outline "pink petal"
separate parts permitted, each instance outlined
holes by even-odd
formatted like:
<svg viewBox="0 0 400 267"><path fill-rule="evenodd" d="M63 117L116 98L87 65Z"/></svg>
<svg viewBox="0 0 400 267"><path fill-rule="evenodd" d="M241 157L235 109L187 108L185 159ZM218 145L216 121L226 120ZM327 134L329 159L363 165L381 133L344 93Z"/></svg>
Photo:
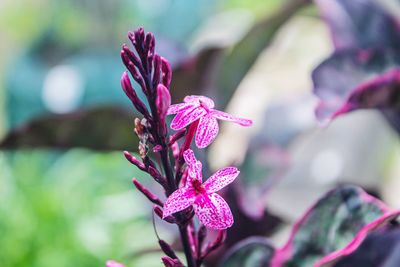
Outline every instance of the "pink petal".
<svg viewBox="0 0 400 267"><path fill-rule="evenodd" d="M202 163L199 161L198 160L195 164L191 165L189 165L188 172L188 176L186 182L186 183L191 182L195 179L200 181L202 184Z"/></svg>
<svg viewBox="0 0 400 267"><path fill-rule="evenodd" d="M194 103L192 102L198 103L202 102L204 104L209 108L213 108L215 105L213 100L207 97L203 96L193 95L189 95L191 96L187 96L184 98L184 102L189 103Z"/></svg>
<svg viewBox="0 0 400 267"><path fill-rule="evenodd" d="M106 263L106 267L124 267L126 266L122 264L112 260L108 260Z"/></svg>
<svg viewBox="0 0 400 267"><path fill-rule="evenodd" d="M239 118L227 113L217 110L212 110L211 113L215 118L223 120L228 121L234 122L242 126L250 126L253 124L252 120L247 119Z"/></svg>
<svg viewBox="0 0 400 267"><path fill-rule="evenodd" d="M214 117L208 115L200 118L200 121L197 129L195 142L198 148L204 148L211 144L216 137L218 133L219 129L218 122Z"/></svg>
<svg viewBox="0 0 400 267"><path fill-rule="evenodd" d="M239 175L240 171L235 167L227 167L219 170L210 177L207 180L204 184L205 189L209 192L215 192L220 190L224 187L233 182L235 178Z"/></svg>
<svg viewBox="0 0 400 267"><path fill-rule="evenodd" d="M202 166L201 162L197 160L195 156L193 151L190 148L183 153L183 155L185 162L189 165L188 172L189 177L188 175L187 183L193 181L193 179L198 179L201 183L202 179Z"/></svg>
<svg viewBox="0 0 400 267"><path fill-rule="evenodd" d="M206 114L207 112L204 108L195 106L190 107L192 108L185 109L177 114L171 123L171 128L174 130L179 130L185 127L191 123L195 121Z"/></svg>
<svg viewBox="0 0 400 267"><path fill-rule="evenodd" d="M192 104L186 103L180 103L178 104L170 105L167 112L167 115L176 114L179 112L181 112L193 106Z"/></svg>
<svg viewBox="0 0 400 267"><path fill-rule="evenodd" d="M201 223L203 223L206 227L217 230L225 229L233 225L233 217L230 209L228 205L222 197L215 193L210 194L203 194L198 196L195 201L193 206L196 214L198 217Z"/></svg>
<svg viewBox="0 0 400 267"><path fill-rule="evenodd" d="M183 156L185 161L188 165L194 164L198 161L197 160L193 151L194 150L188 149L187 150L183 152Z"/></svg>
<svg viewBox="0 0 400 267"><path fill-rule="evenodd" d="M164 218L172 214L185 209L186 208L192 205L195 200L196 197L195 192L191 187L184 187L177 190L170 195L165 202L163 208L163 218Z"/></svg>

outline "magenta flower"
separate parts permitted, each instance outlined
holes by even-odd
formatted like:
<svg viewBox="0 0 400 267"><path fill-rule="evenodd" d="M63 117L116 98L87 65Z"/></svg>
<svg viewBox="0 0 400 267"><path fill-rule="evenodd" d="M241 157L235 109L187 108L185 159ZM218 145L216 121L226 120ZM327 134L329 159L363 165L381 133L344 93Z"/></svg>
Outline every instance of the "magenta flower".
<svg viewBox="0 0 400 267"><path fill-rule="evenodd" d="M197 215L201 223L202 223L207 227L213 229L225 229L233 225L233 217L229 206L221 196L215 193L232 182L239 175L239 170L234 167L228 167L220 169L210 177L203 184L202 179L202 163L196 159L192 150L188 149L183 154L184 159L188 166L188 176L185 185L170 195L164 204L163 218L187 208L193 204L195 214Z"/></svg>
<svg viewBox="0 0 400 267"><path fill-rule="evenodd" d="M194 95L190 96L186 96L183 103L171 105L168 110L168 115L177 114L171 123L171 128L174 130L179 130L196 121L199 120L196 134L195 142L198 148L204 148L211 144L216 137L219 130L217 119L234 122L243 126L251 126L252 122L251 120L239 118L224 112L214 109L214 102L210 98L203 96L197 96Z"/></svg>
<svg viewBox="0 0 400 267"><path fill-rule="evenodd" d="M122 264L112 260L110 260L106 262L106 267L124 267L126 266Z"/></svg>

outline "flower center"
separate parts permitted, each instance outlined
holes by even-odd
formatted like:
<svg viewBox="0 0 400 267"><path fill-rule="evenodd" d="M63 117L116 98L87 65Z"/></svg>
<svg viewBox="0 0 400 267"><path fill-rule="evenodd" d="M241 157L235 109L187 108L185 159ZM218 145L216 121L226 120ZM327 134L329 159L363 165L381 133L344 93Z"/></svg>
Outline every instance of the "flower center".
<svg viewBox="0 0 400 267"><path fill-rule="evenodd" d="M203 185L199 180L195 179L194 181L193 179L192 185L195 190L196 194L201 194L206 192L206 191Z"/></svg>
<svg viewBox="0 0 400 267"><path fill-rule="evenodd" d="M206 102L205 102L201 100L199 100L200 104L200 106L206 110L208 112L209 112L209 108Z"/></svg>

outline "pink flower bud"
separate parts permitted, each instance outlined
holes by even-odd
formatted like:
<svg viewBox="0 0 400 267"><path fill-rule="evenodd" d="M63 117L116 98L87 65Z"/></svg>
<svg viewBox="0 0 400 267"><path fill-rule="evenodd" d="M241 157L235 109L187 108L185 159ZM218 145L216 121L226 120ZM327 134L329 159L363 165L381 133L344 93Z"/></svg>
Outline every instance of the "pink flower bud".
<svg viewBox="0 0 400 267"><path fill-rule="evenodd" d="M163 204L159 198L148 189L145 187L138 181L134 178L132 181L136 188L142 193L153 203L162 207L163 205Z"/></svg>
<svg viewBox="0 0 400 267"><path fill-rule="evenodd" d="M124 151L124 155L127 160L131 163L136 166L141 170L146 171L146 169L145 164L132 155L127 151Z"/></svg>
<svg viewBox="0 0 400 267"><path fill-rule="evenodd" d="M159 242L160 247L166 255L173 259L177 259L177 257L173 249L168 243L161 239L157 242Z"/></svg>
<svg viewBox="0 0 400 267"><path fill-rule="evenodd" d="M171 104L171 97L168 89L162 84L158 84L157 89L157 96L156 103L159 116L162 121L164 121L167 114L168 109Z"/></svg>
<svg viewBox="0 0 400 267"><path fill-rule="evenodd" d="M178 132L171 136L170 135L169 142L170 147L173 144L178 140L184 136L185 136L187 131L185 127L184 129L179 130Z"/></svg>
<svg viewBox="0 0 400 267"><path fill-rule="evenodd" d="M147 109L145 105L139 98L136 93L136 92L132 86L128 73L125 71L122 76L121 79L121 85L125 93L131 101L135 108L141 113L146 116L149 114Z"/></svg>
<svg viewBox="0 0 400 267"><path fill-rule="evenodd" d="M170 64L166 58L161 57L162 63L161 67L162 71L162 83L168 88L169 88L171 81L172 76L172 72Z"/></svg>
<svg viewBox="0 0 400 267"><path fill-rule="evenodd" d="M184 267L184 265L177 259L173 259L169 257L165 256L164 255L161 259L163 262L165 267Z"/></svg>
<svg viewBox="0 0 400 267"><path fill-rule="evenodd" d="M153 152L156 153L160 152L162 150L162 146L161 145L157 145L153 147Z"/></svg>
<svg viewBox="0 0 400 267"><path fill-rule="evenodd" d="M164 187L166 186L166 178L162 176L160 172L155 168L153 166L149 166L148 169L148 173L160 184Z"/></svg>

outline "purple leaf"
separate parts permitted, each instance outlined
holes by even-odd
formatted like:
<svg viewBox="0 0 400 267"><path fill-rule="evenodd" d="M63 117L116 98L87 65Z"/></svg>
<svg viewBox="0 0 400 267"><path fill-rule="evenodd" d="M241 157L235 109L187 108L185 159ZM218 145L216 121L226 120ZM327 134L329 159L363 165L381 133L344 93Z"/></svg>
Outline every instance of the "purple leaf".
<svg viewBox="0 0 400 267"><path fill-rule="evenodd" d="M398 48L400 44L400 35L398 21L387 12L378 4L378 1L368 0L315 0L318 6L330 29L334 45L337 50L353 48L388 47Z"/></svg>
<svg viewBox="0 0 400 267"><path fill-rule="evenodd" d="M276 267L284 265L291 266L319 266L323 263L349 253L355 250L365 238L368 233L383 224L399 215L399 211L394 211L385 206L382 202L366 193L358 187L350 186L341 186L329 192L322 198L293 226L291 235L287 243L275 253L271 266Z"/></svg>
<svg viewBox="0 0 400 267"><path fill-rule="evenodd" d="M389 226L379 230L375 231L368 236L354 253L343 257L336 262L333 266L338 267L354 266L371 267L381 266L390 267L395 267L400 266L400 231L398 227Z"/></svg>
<svg viewBox="0 0 400 267"><path fill-rule="evenodd" d="M316 111L317 118L323 122L327 122L340 115L354 110L366 108L373 108L381 110L390 123L400 132L400 117L397 91L398 81L392 76L386 72L400 67L400 33L399 20L384 9L378 1L368 0L315 0L331 31L333 40L336 50L332 56L320 64L314 71L312 75L314 86L314 92L321 100Z"/></svg>
<svg viewBox="0 0 400 267"><path fill-rule="evenodd" d="M364 91L359 88L365 88L373 84L376 89L373 94L366 95L366 98L358 99L358 106L353 106L352 110L360 108L377 108L392 109L397 107L396 99L383 98L385 99L377 98L375 96L388 94L392 97L396 92L389 92L396 87L397 82L393 73L400 67L400 52L393 50L347 50L343 51L335 52L332 56L320 64L313 72L312 77L314 85L314 93L320 98L320 102L316 111L317 118L322 121L329 120L338 115L340 110L352 96L357 91ZM393 74L385 74L389 76L379 77L385 72ZM376 99L367 99L372 96ZM374 106L369 103L374 101Z"/></svg>
<svg viewBox="0 0 400 267"><path fill-rule="evenodd" d="M269 266L271 260L274 253L274 249L270 242L266 238L260 237L251 237L238 243L224 256L219 267L256 267Z"/></svg>
<svg viewBox="0 0 400 267"><path fill-rule="evenodd" d="M365 109L376 108L384 110L389 109L399 110L400 106L400 68L396 68L385 73L376 78L366 81L352 91L345 104L333 114L333 118L345 113L358 109Z"/></svg>
<svg viewBox="0 0 400 267"><path fill-rule="evenodd" d="M336 262L341 258L354 252L362 243L366 238L368 234L377 229L387 224L394 219L395 219L400 215L400 211L387 211L384 215L373 221L364 226L357 234L353 240L344 248L331 253L320 260L313 266L318 267L329 267L332 263Z"/></svg>

